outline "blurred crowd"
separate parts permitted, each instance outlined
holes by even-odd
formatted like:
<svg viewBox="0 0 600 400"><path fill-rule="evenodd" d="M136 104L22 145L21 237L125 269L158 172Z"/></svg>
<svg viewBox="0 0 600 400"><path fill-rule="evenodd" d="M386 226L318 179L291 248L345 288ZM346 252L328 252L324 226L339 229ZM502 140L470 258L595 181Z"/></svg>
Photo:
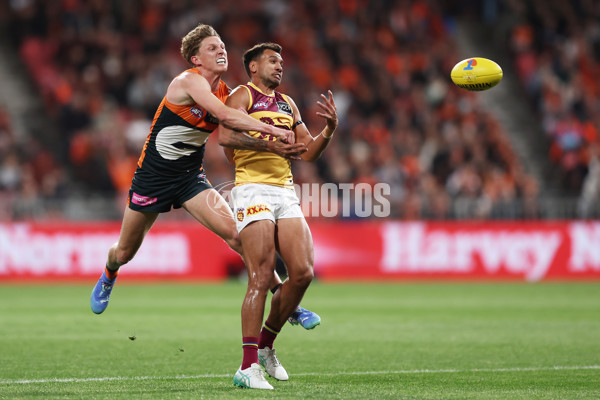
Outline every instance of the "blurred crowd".
<svg viewBox="0 0 600 400"><path fill-rule="evenodd" d="M543 129L551 141L549 156L562 172L561 182L566 190L573 194L581 194L583 208L589 208L600 199L599 133L600 123L600 2L593 0L574 0L570 1L554 0L505 1L505 18L510 21L510 48L513 54L518 75L531 99L542 122Z"/></svg>
<svg viewBox="0 0 600 400"><path fill-rule="evenodd" d="M47 149L36 139L17 134L8 112L4 107L0 106L0 221L33 219L44 218L42 219L62 218L61 209L67 195L68 180L65 168L56 160L56 156Z"/></svg>
<svg viewBox="0 0 600 400"><path fill-rule="evenodd" d="M317 164L294 162L293 170L296 183L389 183L392 217L401 219L506 218L537 218L538 181L524 173L503 129L492 114L480 105L477 95L452 86L447 74L459 60L454 40L455 23L435 1L411 0L334 0L330 1L240 0L198 1L186 0L21 0L8 3L11 38L40 94L49 115L60 129L61 139L53 157L40 149L33 158L14 156L23 150L9 148L11 135L0 128L0 151L6 151L0 170L0 195L6 196L27 186L30 179L41 193L53 173L65 174L58 164L68 170L68 179L91 195L114 196L121 208L155 111L171 79L188 67L179 54L180 39L199 22L214 25L228 48L230 68L223 79L232 87L247 81L240 57L245 50L258 42L273 41L283 45L284 77L281 89L295 100L309 129L315 134L321 131L324 122L316 116L318 95L332 89L338 106L340 125L335 138ZM524 81L530 78L523 57L564 72L562 78L551 77L554 91L571 84L573 102L565 110L564 120L545 120L546 128L555 131L586 114L588 118L597 118L596 82L591 83L572 69L578 41L585 42L588 32L566 48L546 54L533 51L537 25L525 24L515 28L514 41ZM227 162L214 137L210 137L204 164L213 186L233 180L233 169ZM537 81L527 85L543 99L541 108L565 106L556 102L556 94ZM519 43L519 29L529 32L531 43ZM592 134L582 122L583 141ZM35 168L36 163L58 165ZM564 51L573 57L559 57Z"/></svg>

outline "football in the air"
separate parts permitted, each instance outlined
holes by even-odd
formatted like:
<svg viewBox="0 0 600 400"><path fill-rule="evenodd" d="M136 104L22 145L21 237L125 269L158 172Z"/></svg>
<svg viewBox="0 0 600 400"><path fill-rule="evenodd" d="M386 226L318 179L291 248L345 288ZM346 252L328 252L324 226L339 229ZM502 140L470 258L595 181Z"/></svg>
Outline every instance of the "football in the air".
<svg viewBox="0 0 600 400"><path fill-rule="evenodd" d="M503 76L503 72L500 66L493 61L485 58L475 57L463 60L456 64L451 71L451 79L458 87L472 91L481 91L490 89L499 83Z"/></svg>

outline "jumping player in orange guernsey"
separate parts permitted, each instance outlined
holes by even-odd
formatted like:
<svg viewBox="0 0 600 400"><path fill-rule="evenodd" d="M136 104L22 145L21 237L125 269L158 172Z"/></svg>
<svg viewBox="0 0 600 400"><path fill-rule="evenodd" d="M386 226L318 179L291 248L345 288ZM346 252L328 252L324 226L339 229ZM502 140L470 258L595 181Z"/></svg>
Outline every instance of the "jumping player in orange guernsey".
<svg viewBox="0 0 600 400"><path fill-rule="evenodd" d="M174 78L156 112L151 130L143 149L129 194L118 241L109 250L105 269L91 294L91 309L98 315L106 309L120 267L132 259L141 245L145 236L160 213L168 212L172 208L183 208L202 224L225 240L231 248L241 254L242 248L231 211L226 202L211 186L203 172L202 163L206 140L219 124L232 129L245 130L257 130L278 139L269 143L247 136L239 135L231 145L237 148L272 152L286 158L298 158L306 150L304 144L294 144L293 132L260 122L244 113L224 105L230 90L220 78L227 69L228 63L226 49L217 32L210 25L199 25L182 39L181 54L192 67ZM275 291L281 284L278 274L273 274L271 286ZM207 200L211 196L210 208Z"/></svg>
<svg viewBox="0 0 600 400"><path fill-rule="evenodd" d="M226 155L236 164L236 185L232 192L237 227L240 235L249 278L246 295L242 307L243 362L234 376L234 384L244 387L267 389L273 388L258 369L257 361L265 368L268 374L278 380L288 380L288 375L276 356L273 343L286 321L294 313L313 277L313 246L311 234L303 215L293 185L293 180L289 160L275 154L245 149L226 149ZM250 116L294 132L298 143L306 144L307 151L300 156L304 161L315 161L330 142L338 123L337 112L332 93L321 95L323 102L316 102L322 111L316 114L325 120L326 125L319 135L313 137L303 123L298 109L292 98L274 90L280 85L283 72L283 60L281 56L281 46L273 43L264 43L247 50L243 58L246 71L252 81L247 84L238 86L231 94L225 103L231 107L246 110ZM288 269L288 278L272 298L270 312L263 326L264 308L276 261L276 251L280 254ZM219 126L219 143L226 143L241 133L224 126ZM268 142L277 139L270 135L250 130L250 135Z"/></svg>

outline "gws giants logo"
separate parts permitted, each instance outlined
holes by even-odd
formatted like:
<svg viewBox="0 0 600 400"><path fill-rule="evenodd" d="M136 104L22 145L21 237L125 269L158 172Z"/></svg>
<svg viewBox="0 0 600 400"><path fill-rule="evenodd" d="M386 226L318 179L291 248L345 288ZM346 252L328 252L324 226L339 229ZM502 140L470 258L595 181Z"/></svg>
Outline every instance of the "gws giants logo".
<svg viewBox="0 0 600 400"><path fill-rule="evenodd" d="M244 217L244 208L238 208L236 214L237 220L241 222L243 221Z"/></svg>
<svg viewBox="0 0 600 400"><path fill-rule="evenodd" d="M197 118L202 118L204 114L204 110L198 107L192 107L190 111L192 115L196 117Z"/></svg>

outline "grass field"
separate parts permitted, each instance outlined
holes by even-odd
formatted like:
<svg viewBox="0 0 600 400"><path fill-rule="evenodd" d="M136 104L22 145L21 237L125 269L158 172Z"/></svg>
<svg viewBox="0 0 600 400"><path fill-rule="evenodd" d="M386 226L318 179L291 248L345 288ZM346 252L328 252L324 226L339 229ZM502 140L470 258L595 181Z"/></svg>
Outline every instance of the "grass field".
<svg viewBox="0 0 600 400"><path fill-rule="evenodd" d="M279 357L291 377L287 383L271 380L275 391L246 390L232 386L232 376L241 361L240 309L245 283L210 285L133 286L120 282L113 293L109 309L99 317L89 311L90 286L0 286L0 399L230 399L261 398L370 399L600 399L600 284L425 284L337 285L313 284L302 304L322 315L323 324L312 331L286 325L276 343Z"/></svg>

